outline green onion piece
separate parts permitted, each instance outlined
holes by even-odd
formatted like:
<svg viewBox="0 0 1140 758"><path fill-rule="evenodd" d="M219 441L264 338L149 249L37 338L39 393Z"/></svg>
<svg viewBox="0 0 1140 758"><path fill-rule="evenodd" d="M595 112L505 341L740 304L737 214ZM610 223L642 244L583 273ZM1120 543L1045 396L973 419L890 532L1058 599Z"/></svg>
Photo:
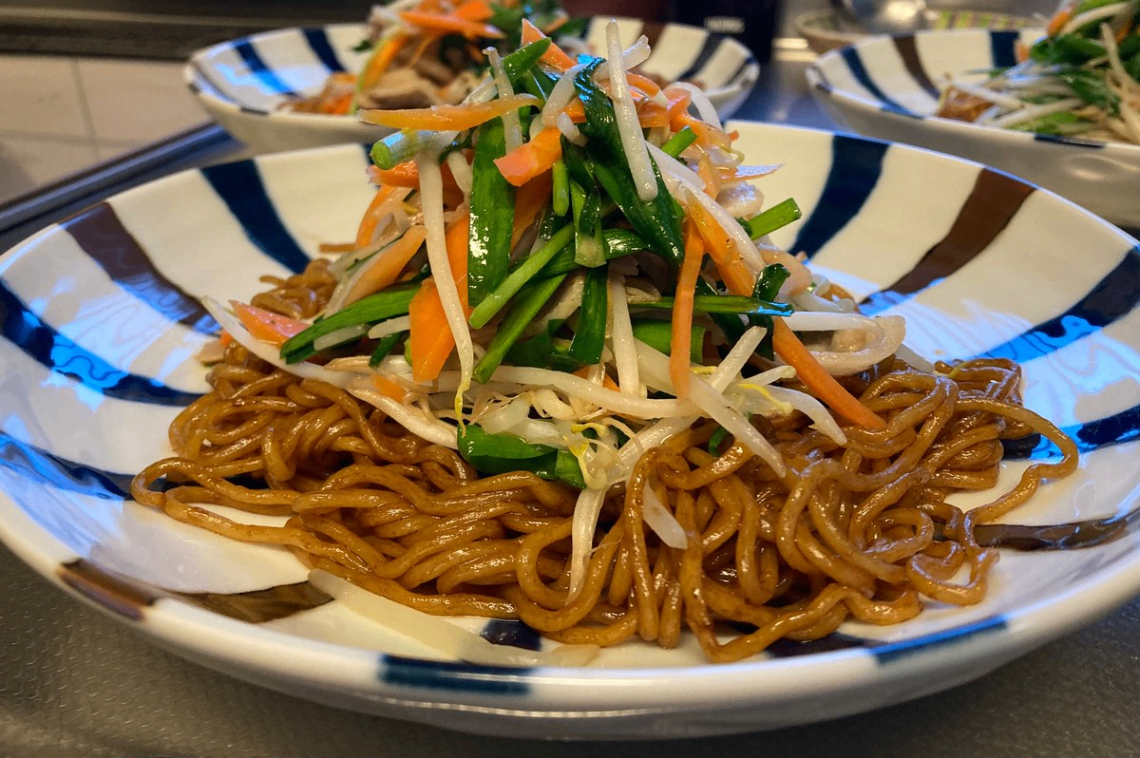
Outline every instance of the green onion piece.
<svg viewBox="0 0 1140 758"><path fill-rule="evenodd" d="M521 292L494 335L484 355L476 365L473 374L474 380L479 383L486 383L494 373L508 352L534 318L565 279L564 275L538 281Z"/></svg>
<svg viewBox="0 0 1140 758"><path fill-rule="evenodd" d="M541 67L535 67L530 71L528 76L523 79L524 85L530 93L538 97L543 101L547 100L557 82L557 79L544 71Z"/></svg>
<svg viewBox="0 0 1140 758"><path fill-rule="evenodd" d="M1081 69L1080 70L1059 72L1057 76L1071 88L1077 96L1086 102L1114 114L1119 112L1120 99L1109 87L1103 72L1097 72ZM1073 115L1067 111L1065 115ZM1081 120L1077 116L1074 120Z"/></svg>
<svg viewBox="0 0 1140 758"><path fill-rule="evenodd" d="M374 369L379 365L381 361L389 355L398 343L408 332L398 332L386 335L380 339L369 360L369 366Z"/></svg>
<svg viewBox="0 0 1140 758"><path fill-rule="evenodd" d="M715 455L719 453L720 446L729 433L724 427L717 427L713 432L708 442L708 450L710 454Z"/></svg>
<svg viewBox="0 0 1140 758"><path fill-rule="evenodd" d="M394 133L374 143L370 153L373 163L380 169L387 170L413 158L418 152L424 148L435 135L435 132L424 130L407 130Z"/></svg>
<svg viewBox="0 0 1140 758"><path fill-rule="evenodd" d="M459 428L457 435L460 454L482 474L491 475L521 470L530 471L545 479L558 479L581 489L586 486L577 460L568 451L541 444L529 443L516 435L488 433L476 424L467 424Z"/></svg>
<svg viewBox="0 0 1140 758"><path fill-rule="evenodd" d="M745 222L750 237L754 240L769 234L801 218L802 212L794 199L789 198L768 209Z"/></svg>
<svg viewBox="0 0 1140 758"><path fill-rule="evenodd" d="M541 39L519 48L501 59L501 63L504 73L513 85L525 75L531 72L540 59L549 49L552 43L551 39Z"/></svg>
<svg viewBox="0 0 1140 758"><path fill-rule="evenodd" d="M554 336L565 322L561 320L551 320L543 331L528 340L518 342L508 351L506 359L511 365L544 368L567 372L572 372L584 365L568 355L568 340L555 340Z"/></svg>
<svg viewBox="0 0 1140 758"><path fill-rule="evenodd" d="M715 294L717 295L695 295L694 300L694 311L700 313L781 316L788 316L794 312L794 308L789 304L772 302L748 297ZM629 304L631 309L648 308L658 310L672 310L675 302L673 297L663 297L656 300Z"/></svg>
<svg viewBox="0 0 1140 758"><path fill-rule="evenodd" d="M675 134L661 146L662 151L674 158L676 158L697 139L697 134L688 125Z"/></svg>
<svg viewBox="0 0 1140 758"><path fill-rule="evenodd" d="M774 302L781 288L790 276L789 270L781 264L769 264L762 270L754 285L753 292L753 299ZM749 325L764 327L767 331L757 349L757 353L771 360L774 356L772 344L773 314L753 314L748 316Z"/></svg>
<svg viewBox="0 0 1140 758"><path fill-rule="evenodd" d="M775 263L767 266L763 269L754 286L752 297L757 300L766 301L774 305L780 289L790 276L789 270L781 264Z"/></svg>
<svg viewBox="0 0 1140 758"><path fill-rule="evenodd" d="M526 283L532 279L557 253L572 242L574 237L574 228L571 223L556 231L547 243L533 253L508 275L501 285L491 293L472 311L469 322L472 327L480 328L486 325Z"/></svg>
<svg viewBox="0 0 1140 758"><path fill-rule="evenodd" d="M393 317L407 314L410 301L419 288L419 282L412 285L398 285L368 296L329 316L315 322L309 327L283 343L280 350L281 357L288 363L295 363L314 355L313 342L319 337L347 327L363 324L373 324Z"/></svg>
<svg viewBox="0 0 1140 758"><path fill-rule="evenodd" d="M604 256L607 261L649 249L647 245L636 233L623 229L606 229L602 231ZM569 272L579 267L574 258L574 249L566 247L552 258L548 264L542 269L540 276L545 277Z"/></svg>
<svg viewBox="0 0 1140 758"><path fill-rule="evenodd" d="M599 194L593 190L585 190L576 182L570 181L570 194L575 232L575 263L588 267L601 266L605 261L603 242L601 235L601 204Z"/></svg>
<svg viewBox="0 0 1140 758"><path fill-rule="evenodd" d="M570 194L568 172L564 160L560 159L554 163L552 170L552 181L553 185L552 200L554 213L558 216L565 216L570 206Z"/></svg>
<svg viewBox="0 0 1140 758"><path fill-rule="evenodd" d="M601 266L587 270L585 277L581 304L576 332L568 353L571 357L587 365L592 365L600 362L605 340L605 334L609 311L608 288L607 284L608 267Z"/></svg>
<svg viewBox="0 0 1140 758"><path fill-rule="evenodd" d="M596 183L591 163L583 147L574 144L562 137L562 159L566 165L569 177L583 187L594 187Z"/></svg>
<svg viewBox="0 0 1140 758"><path fill-rule="evenodd" d="M564 482L580 490L586 489L586 483L577 458L566 450L559 449L556 454L554 474L553 478ZM543 476L542 471L535 471L539 476Z"/></svg>
<svg viewBox="0 0 1140 758"><path fill-rule="evenodd" d="M610 197L620 208L636 232L649 243L651 248L674 263L679 263L685 254L681 231L681 217L677 214L674 201L665 186L656 163L652 163L658 189L656 197L650 202L643 202L638 195L622 145L612 101L593 81L593 75L602 61L596 58L579 72L574 81L577 92L584 106L586 118L580 129L587 138L586 151L591 159L594 175Z"/></svg>
<svg viewBox="0 0 1140 758"><path fill-rule="evenodd" d="M506 278L510 262L514 215L515 187L508 182L494 164L494 160L506 154L503 122L501 118L495 118L479 127L472 168L473 178L470 200L470 224L467 285L470 305L476 306Z"/></svg>
<svg viewBox="0 0 1140 758"><path fill-rule="evenodd" d="M633 334L636 339L667 355L671 355L672 329L672 324L667 321L638 319L632 321ZM696 363L702 363L702 348L706 329L698 324L691 327L690 360Z"/></svg>

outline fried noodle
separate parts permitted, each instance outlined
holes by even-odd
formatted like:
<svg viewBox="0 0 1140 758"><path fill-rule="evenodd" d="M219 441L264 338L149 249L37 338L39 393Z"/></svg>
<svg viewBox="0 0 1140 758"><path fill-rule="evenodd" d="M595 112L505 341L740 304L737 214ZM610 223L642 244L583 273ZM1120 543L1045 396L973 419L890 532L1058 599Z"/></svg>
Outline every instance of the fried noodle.
<svg viewBox="0 0 1140 758"><path fill-rule="evenodd" d="M916 616L926 601L965 605L980 601L998 555L975 540L974 526L996 519L1028 500L1042 481L1067 475L1077 466L1077 448L1057 427L1021 406L1019 367L1006 360L977 360L920 371L893 357L843 383L889 423L879 432L847 425L845 445L814 429L802 413L754 421L788 464L783 478L731 437L709 450L716 423L702 422L642 455L627 483L608 492L582 588L569 594L571 524L577 491L525 471L482 477L456 452L411 435L377 409L336 387L274 369L234 342L207 375L212 391L179 413L169 431L175 456L149 465L132 483L133 498L180 521L239 541L284 546L304 563L425 613L519 619L555 641L609 646L636 637L670 649L690 630L711 662L735 661L756 654L779 639L806 640L824 637L849 618L872 624L893 624ZM1004 441L1038 432L1061 448L1061 460L1029 465L1012 488L984 506L965 511L947 501L956 493L989 489L997 483ZM319 312L336 282L320 262L301 275L270 282L275 288L253 302L299 319ZM667 507L688 536L683 548L661 542L644 520L647 496ZM223 505L252 513L288 517L280 527L240 523L199 505Z"/></svg>

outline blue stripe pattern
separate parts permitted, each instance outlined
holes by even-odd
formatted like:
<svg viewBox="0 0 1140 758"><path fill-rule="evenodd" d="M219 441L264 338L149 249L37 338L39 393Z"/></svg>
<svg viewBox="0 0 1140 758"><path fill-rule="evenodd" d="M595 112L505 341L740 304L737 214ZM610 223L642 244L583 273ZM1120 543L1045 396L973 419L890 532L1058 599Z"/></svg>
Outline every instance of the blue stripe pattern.
<svg viewBox="0 0 1140 758"><path fill-rule="evenodd" d="M306 28L301 30L310 48L330 73L342 72L346 70L331 43L325 30L321 28Z"/></svg>
<svg viewBox="0 0 1140 758"><path fill-rule="evenodd" d="M240 224L249 240L263 252L273 258L293 272L303 271L310 261L308 257L285 227L267 193L256 164L249 160L203 168L201 172L228 207L231 213Z"/></svg>
<svg viewBox="0 0 1140 758"><path fill-rule="evenodd" d="M532 670L524 667L500 667L424 660L382 655L379 659L379 679L385 683L407 688L464 692L476 692L495 695L527 695L531 685L526 681Z"/></svg>
<svg viewBox="0 0 1140 758"><path fill-rule="evenodd" d="M12 293L0 280L0 334L32 358L51 371L74 379L86 387L105 396L123 400L169 406L187 406L200 395L172 389L153 379L132 374L116 368L97 355L79 346L47 325Z"/></svg>
<svg viewBox="0 0 1140 758"><path fill-rule="evenodd" d="M701 70L711 58L720 46L723 38L713 34L709 34L705 39L701 48L696 57L687 70L678 77L678 81L683 81L697 78Z"/></svg>
<svg viewBox="0 0 1140 758"><path fill-rule="evenodd" d="M297 95L289 86L284 83L273 70L269 68L257 52L252 43L248 40L243 39L233 43L232 47L246 64L251 74L261 81L265 88L273 93L288 97L296 97Z"/></svg>
<svg viewBox="0 0 1140 758"><path fill-rule="evenodd" d="M1065 426L1060 429L1073 440L1082 454L1089 453L1099 449L1140 439L1140 404L1112 415L1089 422ZM1044 438L1039 438L1033 447L1006 444L1006 460L1023 459L1043 460L1061 457L1061 451L1054 443Z"/></svg>
<svg viewBox="0 0 1140 758"><path fill-rule="evenodd" d="M0 467L14 471L27 480L56 489L102 499L122 501L128 497L132 475L112 473L74 462L52 454L32 445L20 441L6 434L0 433Z"/></svg>
<svg viewBox="0 0 1140 758"><path fill-rule="evenodd" d="M1065 312L978 356L986 358L1007 358L1021 363L1051 353L1095 332L1132 311L1140 300L1140 248L1133 248L1124 256L1123 261L1109 273L1083 298Z"/></svg>
<svg viewBox="0 0 1140 758"><path fill-rule="evenodd" d="M909 110L903 107L891 98L875 83L866 69L859 55L858 47L850 46L841 50L840 54L856 81L874 97L884 105L885 109L907 115L913 115Z"/></svg>
<svg viewBox="0 0 1140 758"><path fill-rule="evenodd" d="M751 66L758 66L758 60L753 56L749 55L726 81L724 86L730 86L738 84L740 80L744 75L746 70Z"/></svg>
<svg viewBox="0 0 1140 758"><path fill-rule="evenodd" d="M835 135L832 140L832 159L828 176L819 201L799 232L790 250L796 254L803 252L809 257L813 256L836 234L857 215L878 182L882 172L882 164L889 144L841 135Z"/></svg>
<svg viewBox="0 0 1140 758"><path fill-rule="evenodd" d="M983 634L992 634L1004 631L1009 627L1003 616L996 616L970 625L953 628L936 633L894 643L872 647L871 651L879 664L886 665L918 653L925 653L936 647L945 647L966 641L970 638Z"/></svg>
<svg viewBox="0 0 1140 758"><path fill-rule="evenodd" d="M168 319L185 325L203 334L216 335L220 327L198 301L168 279L155 267L149 255L122 223L115 211L108 203L102 202L59 223L92 260L101 267L118 286Z"/></svg>
<svg viewBox="0 0 1140 758"><path fill-rule="evenodd" d="M1038 141L1056 143L1065 145L1090 149L1101 149L1105 148L1107 143L1102 141L1098 141L1069 136L1038 133L1034 133L1034 139Z"/></svg>
<svg viewBox="0 0 1140 758"><path fill-rule="evenodd" d="M1018 63L1016 49L1017 42L1020 38L1020 33L1016 31L1005 30L1005 31L990 31L991 54L994 68L1009 68L1014 66Z"/></svg>

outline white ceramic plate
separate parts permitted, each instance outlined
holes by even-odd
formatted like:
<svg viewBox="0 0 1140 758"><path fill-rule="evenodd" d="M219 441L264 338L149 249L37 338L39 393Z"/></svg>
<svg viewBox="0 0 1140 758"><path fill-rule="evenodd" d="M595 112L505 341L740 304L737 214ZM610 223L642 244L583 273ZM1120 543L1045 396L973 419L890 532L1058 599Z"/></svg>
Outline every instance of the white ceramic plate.
<svg viewBox="0 0 1140 758"><path fill-rule="evenodd" d="M795 17L793 24L796 31L807 40L810 48L816 52L821 53L848 45L865 38L870 35L847 24L833 8L805 12ZM983 10L959 9L931 9L926 12L927 28L932 30L953 29L980 29L999 30L1018 29L1041 25L1033 18Z"/></svg>
<svg viewBox="0 0 1140 758"><path fill-rule="evenodd" d="M1104 614L1140 591L1140 535L1133 532L1100 547L1062 552L1004 553L984 603L963 610L932 606L916 620L885 629L849 624L837 635L814 644L781 644L754 660L719 666L706 664L691 640L671 652L633 642L605 651L591 668L503 669L439 660L418 640L397 638L333 602L260 624L233 618L202 594L251 593L306 580L306 571L285 550L234 543L178 524L126 498L132 474L169 452L166 427L179 408L207 387L193 355L215 328L196 298L245 299L260 289L258 275L298 270L322 243L347 240L372 194L364 179L365 150L354 145L278 155L181 174L123 193L31 238L0 258L0 361L5 368L0 403L0 538L52 583L100 608L159 645L229 674L320 702L477 732L551 738L661 738L773 728L845 715L929 694L966 681ZM786 164L760 184L773 201L795 196L806 217L778 234L776 241L805 254L873 311L906 315L911 347L929 359L1007 354L1024 362L1026 403L1074 434L1085 454L1079 473L1046 489L1016 520L1042 525L1111 516L1137 506L1140 469L1135 465L1140 425L1140 252L1137 241L1065 200L975 164L915 149L829 133L737 122L741 146L752 162ZM1027 463L1012 459L1003 478L1013 478ZM518 625L498 623L498 632L520 633ZM1019 455L1049 457L1043 445Z"/></svg>
<svg viewBox="0 0 1140 758"><path fill-rule="evenodd" d="M1058 193L1119 225L1140 228L1140 146L1087 140L1041 136L934 117L940 87L949 77L980 81L987 69L1012 65L1017 40L1030 44L1042 35L1040 30L1002 31L954 30L923 32L910 36L870 38L825 54L810 65L807 75L814 96L834 120L864 135L912 144L972 159L1009 172Z"/></svg>
<svg viewBox="0 0 1140 758"><path fill-rule="evenodd" d="M360 123L355 117L281 112L278 108L292 95L310 96L319 92L332 71L360 71L369 54L353 50L365 36L365 27L359 24L341 24L316 28L276 30L221 43L194 53L184 68L183 78L206 111L228 131L258 153L271 152L351 142L375 141L390 130ZM733 38L711 35L702 28L678 24L648 24L633 18L619 18L622 39L630 44L643 32L650 38L653 54L641 67L643 71L673 80L692 80L704 87L723 119L732 114L749 94L759 75L759 65L749 50ZM610 17L596 17L591 20L584 38L594 50L605 50L605 27Z"/></svg>

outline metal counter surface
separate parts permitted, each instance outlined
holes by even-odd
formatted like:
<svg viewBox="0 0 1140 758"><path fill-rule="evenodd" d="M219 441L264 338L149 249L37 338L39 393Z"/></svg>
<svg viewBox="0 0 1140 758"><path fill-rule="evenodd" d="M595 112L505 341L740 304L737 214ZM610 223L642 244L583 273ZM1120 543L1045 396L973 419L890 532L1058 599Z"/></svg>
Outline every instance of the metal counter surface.
<svg viewBox="0 0 1140 758"><path fill-rule="evenodd" d="M1091 626L1043 647L974 682L909 703L835 721L762 733L696 740L620 743L545 743L476 736L330 708L260 688L198 666L140 639L130 629L64 595L19 561L6 547L0 549L0 758L125 757L239 758L245 756L396 756L418 758L458 755L481 758L534 750L545 758L577 756L678 758L695 754L748 755L843 755L849 758L1000 756L1136 756L1140 751L1140 603L1136 600ZM53 221L113 193L183 167L201 165L240 155L243 148L214 128L180 135L161 145L0 208L0 250L4 250ZM807 94L802 74L810 54L785 45L737 116L821 128L834 128Z"/></svg>

